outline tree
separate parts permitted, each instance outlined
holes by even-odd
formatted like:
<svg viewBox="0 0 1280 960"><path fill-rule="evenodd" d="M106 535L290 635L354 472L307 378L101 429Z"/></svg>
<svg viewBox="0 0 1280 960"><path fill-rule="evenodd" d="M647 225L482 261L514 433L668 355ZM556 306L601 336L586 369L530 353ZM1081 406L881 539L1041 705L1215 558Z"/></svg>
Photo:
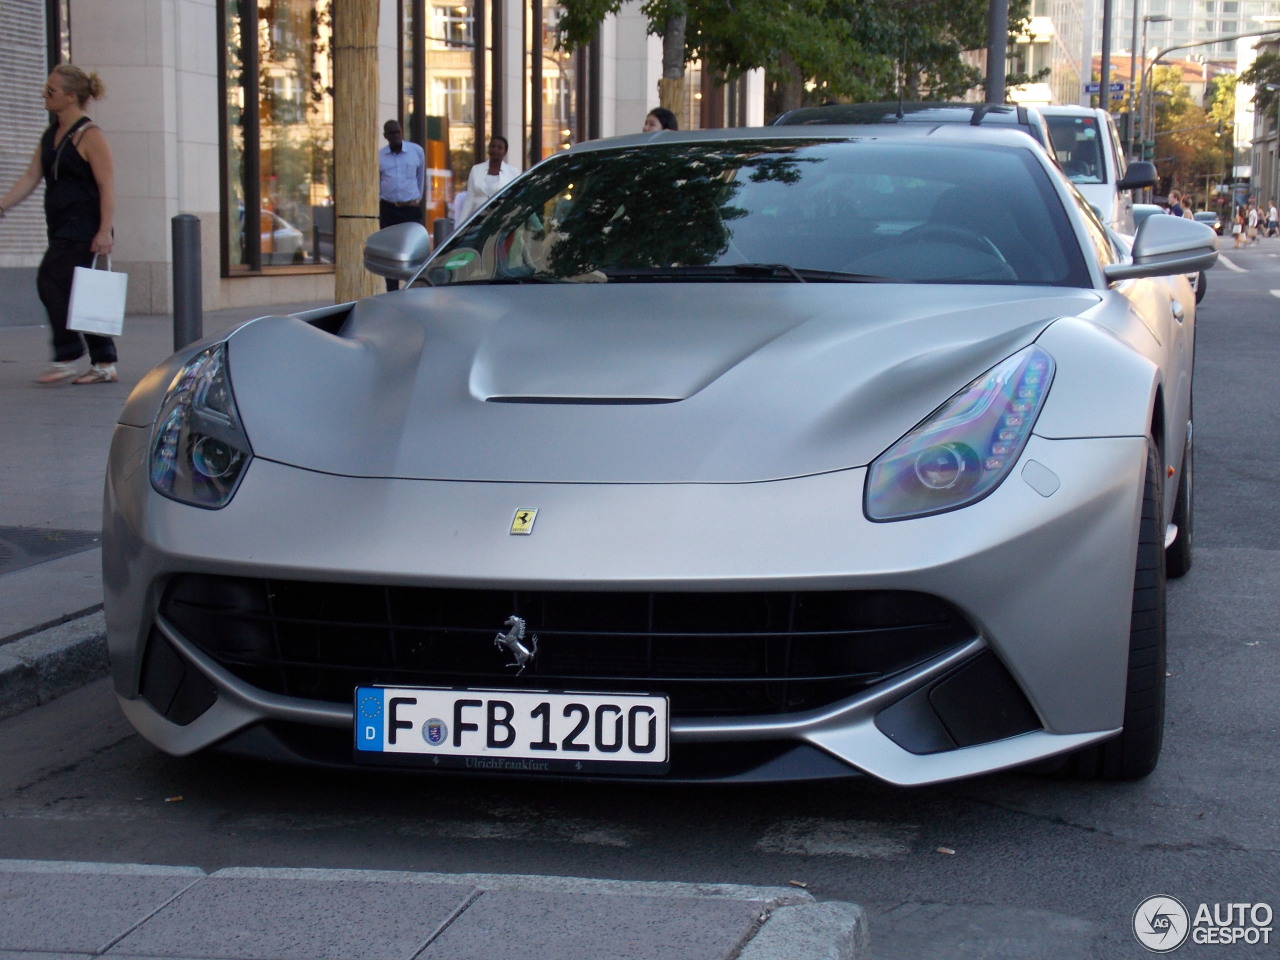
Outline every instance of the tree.
<svg viewBox="0 0 1280 960"><path fill-rule="evenodd" d="M659 85L659 103L687 121L684 100L684 65L689 58L687 38L688 0L644 0L640 9L649 21L649 32L663 39L663 75ZM559 24L558 48L572 48L584 45L595 38L599 25L606 17L620 12L623 0L566 0L560 4L563 12Z"/></svg>
<svg viewBox="0 0 1280 960"><path fill-rule="evenodd" d="M1208 111L1193 101L1188 86L1182 82L1181 69L1173 66L1155 66L1151 75L1155 120L1156 160L1159 173L1168 184L1168 188L1194 193L1198 188L1203 191L1205 182L1216 177L1222 172L1223 154L1219 133L1225 120L1229 123L1234 97L1226 98L1221 95L1225 85L1216 81Z"/></svg>
<svg viewBox="0 0 1280 960"><path fill-rule="evenodd" d="M1268 52L1259 55L1250 67L1239 75L1239 83L1255 85L1253 101L1256 111L1263 113L1274 111L1280 99L1280 89L1271 89L1280 87L1280 55Z"/></svg>
<svg viewBox="0 0 1280 960"><path fill-rule="evenodd" d="M377 37L379 14L378 0L345 0L334 18L334 160L338 178L335 188L335 199L339 214L335 229L336 298L340 303L376 293L376 278L363 268L363 247L367 236L378 228L378 174L376 152L369 148L370 132L377 129Z"/></svg>
<svg viewBox="0 0 1280 960"><path fill-rule="evenodd" d="M779 112L809 101L893 99L899 95L948 99L960 96L982 80L978 70L961 62L961 52L986 46L987 0L907 0L894 4L861 0L645 0L640 8L649 21L649 31L664 38L664 79L678 54L682 73L684 61L700 59L727 82L750 70L762 68L775 95L774 105ZM559 45L570 49L591 40L603 18L619 11L624 0L560 0L566 15L560 21ZM1010 10L1011 36L1021 31L1029 10L1029 0L1013 0ZM1009 77L1010 86L1029 80L1024 74ZM679 102L662 104L677 111L684 106L682 92ZM683 37L683 50L676 50L678 37Z"/></svg>

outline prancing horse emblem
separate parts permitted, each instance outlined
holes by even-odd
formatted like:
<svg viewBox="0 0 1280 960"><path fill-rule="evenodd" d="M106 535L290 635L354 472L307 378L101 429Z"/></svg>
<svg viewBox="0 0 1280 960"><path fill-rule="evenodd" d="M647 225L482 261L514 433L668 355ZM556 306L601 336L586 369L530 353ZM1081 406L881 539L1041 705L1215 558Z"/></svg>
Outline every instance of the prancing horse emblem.
<svg viewBox="0 0 1280 960"><path fill-rule="evenodd" d="M495 646L505 647L514 658L514 661L506 666L518 666L517 677L533 660L538 650L538 639L536 635L531 636L526 647L525 642L526 624L522 618L513 615L504 622L507 632L498 634L494 642Z"/></svg>

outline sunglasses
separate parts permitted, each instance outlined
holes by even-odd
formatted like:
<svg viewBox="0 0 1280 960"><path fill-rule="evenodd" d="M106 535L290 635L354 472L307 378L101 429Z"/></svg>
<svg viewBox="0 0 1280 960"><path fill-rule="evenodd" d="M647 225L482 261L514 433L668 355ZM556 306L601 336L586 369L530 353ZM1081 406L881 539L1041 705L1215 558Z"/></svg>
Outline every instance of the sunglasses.
<svg viewBox="0 0 1280 960"><path fill-rule="evenodd" d="M47 84L43 89L44 96L51 97L58 93L63 91L56 90Z"/></svg>

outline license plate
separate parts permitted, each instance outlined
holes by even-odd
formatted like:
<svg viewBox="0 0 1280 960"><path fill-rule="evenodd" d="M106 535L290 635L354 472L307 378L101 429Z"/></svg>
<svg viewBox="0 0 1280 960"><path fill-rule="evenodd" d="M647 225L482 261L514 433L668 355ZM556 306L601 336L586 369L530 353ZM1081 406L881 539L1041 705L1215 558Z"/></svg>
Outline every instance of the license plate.
<svg viewBox="0 0 1280 960"><path fill-rule="evenodd" d="M355 758L369 762L411 763L485 771L586 773L613 772L663 773L667 767L669 747L669 714L667 697L648 695L470 689L359 687L355 693Z"/></svg>

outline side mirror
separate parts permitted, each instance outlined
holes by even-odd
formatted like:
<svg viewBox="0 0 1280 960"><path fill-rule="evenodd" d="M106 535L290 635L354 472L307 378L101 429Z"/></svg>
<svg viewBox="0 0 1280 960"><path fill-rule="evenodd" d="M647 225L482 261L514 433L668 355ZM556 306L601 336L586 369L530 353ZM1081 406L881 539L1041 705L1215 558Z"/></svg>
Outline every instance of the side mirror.
<svg viewBox="0 0 1280 960"><path fill-rule="evenodd" d="M1117 190L1124 190L1137 189L1155 186L1158 176L1155 165L1149 161L1136 160L1130 162L1127 168L1125 177L1117 183Z"/></svg>
<svg viewBox="0 0 1280 960"><path fill-rule="evenodd" d="M1218 237L1211 227L1198 222L1165 214L1147 216L1139 226L1134 238L1130 262L1104 265L1104 272L1109 282L1138 277L1148 277L1198 273L1214 266L1218 256Z"/></svg>
<svg viewBox="0 0 1280 960"><path fill-rule="evenodd" d="M379 276L407 282L417 275L431 253L431 239L424 225L415 221L391 226L371 235L366 242L364 250L364 265L367 270Z"/></svg>

